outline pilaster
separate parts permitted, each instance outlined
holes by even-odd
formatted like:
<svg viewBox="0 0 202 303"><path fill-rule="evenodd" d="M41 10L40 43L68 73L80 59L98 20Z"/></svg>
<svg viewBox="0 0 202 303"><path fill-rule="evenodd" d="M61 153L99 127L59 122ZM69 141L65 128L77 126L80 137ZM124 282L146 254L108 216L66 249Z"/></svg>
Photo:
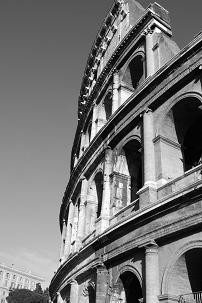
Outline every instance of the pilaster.
<svg viewBox="0 0 202 303"><path fill-rule="evenodd" d="M141 246L145 248L145 269L146 299L146 303L159 303L158 296L160 295L159 280L159 266L158 249L158 245L154 242L156 241L150 241L146 243Z"/></svg>
<svg viewBox="0 0 202 303"><path fill-rule="evenodd" d="M155 72L154 54L153 49L153 30L152 30L149 28L145 30L146 40L146 63L147 73L147 77L152 76Z"/></svg>
<svg viewBox="0 0 202 303"><path fill-rule="evenodd" d="M77 303L78 301L78 284L76 280L73 280L69 283L71 284L70 295L70 302L73 303Z"/></svg>
<svg viewBox="0 0 202 303"><path fill-rule="evenodd" d="M70 201L69 206L69 211L67 223L67 228L65 244L65 249L64 254L66 258L67 258L70 252L71 244L72 228L73 220L74 210L74 206L72 202L73 201Z"/></svg>
<svg viewBox="0 0 202 303"><path fill-rule="evenodd" d="M98 111L98 105L97 107L96 103L94 103L93 108L92 124L91 133L91 140L94 138L97 132L97 127Z"/></svg>
<svg viewBox="0 0 202 303"><path fill-rule="evenodd" d="M119 75L118 71L115 71L113 75L113 91L112 106L112 114L118 109L119 105L119 90L118 92L119 86Z"/></svg>
<svg viewBox="0 0 202 303"><path fill-rule="evenodd" d="M86 211L86 202L87 196L88 182L86 178L84 176L82 179L81 189L80 200L80 208L78 225L78 229L76 250L79 250L81 247L82 239L83 239L85 235L84 230L85 232Z"/></svg>
<svg viewBox="0 0 202 303"><path fill-rule="evenodd" d="M157 194L155 178L155 161L154 146L153 139L154 135L153 130L153 114L151 109L147 108L143 113L143 133L144 139L143 137L144 147L144 185L142 189L140 189L138 193L140 198L140 208L141 208L150 203L156 201L157 198Z"/></svg>
<svg viewBox="0 0 202 303"><path fill-rule="evenodd" d="M63 224L62 233L61 242L60 257L60 262L61 264L64 260L62 259L64 259L65 243L66 239L66 235L67 229L65 219L63 219Z"/></svg>
<svg viewBox="0 0 202 303"><path fill-rule="evenodd" d="M100 264L96 266L97 275L96 292L96 303L106 303L107 292L108 288L108 271L103 263Z"/></svg>
<svg viewBox="0 0 202 303"><path fill-rule="evenodd" d="M111 193L110 176L112 172L112 154L113 152L109 146L107 146L105 152L104 171L103 190L102 204L101 215L101 232L102 232L109 226L110 210L110 201Z"/></svg>

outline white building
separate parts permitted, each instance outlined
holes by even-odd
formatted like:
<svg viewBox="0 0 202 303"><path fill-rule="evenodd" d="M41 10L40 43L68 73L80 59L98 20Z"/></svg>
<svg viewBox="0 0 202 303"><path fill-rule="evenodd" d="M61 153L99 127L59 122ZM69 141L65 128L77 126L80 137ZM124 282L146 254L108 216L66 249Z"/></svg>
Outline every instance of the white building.
<svg viewBox="0 0 202 303"><path fill-rule="evenodd" d="M36 284L44 282L44 278L32 273L31 271L27 271L20 269L16 268L13 266L9 266L2 264L0 264L0 303L2 303L6 302L6 297L8 296L10 289L21 288L33 290L36 288Z"/></svg>

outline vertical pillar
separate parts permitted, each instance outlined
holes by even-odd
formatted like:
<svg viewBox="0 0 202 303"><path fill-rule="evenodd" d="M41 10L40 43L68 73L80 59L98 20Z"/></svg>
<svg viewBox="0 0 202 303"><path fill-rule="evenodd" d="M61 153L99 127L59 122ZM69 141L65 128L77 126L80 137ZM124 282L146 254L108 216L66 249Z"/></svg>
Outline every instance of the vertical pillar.
<svg viewBox="0 0 202 303"><path fill-rule="evenodd" d="M113 153L110 147L108 145L105 151L104 173L103 187L102 207L101 212L101 232L102 232L109 226L110 208L111 189L110 180L110 175L112 172L112 153Z"/></svg>
<svg viewBox="0 0 202 303"><path fill-rule="evenodd" d="M91 135L91 140L94 138L97 132L97 127L98 111L98 105L97 107L96 103L94 103L93 110L92 122Z"/></svg>
<svg viewBox="0 0 202 303"><path fill-rule="evenodd" d="M71 283L70 296L70 303L77 303L78 301L78 284L76 280L73 280L69 283Z"/></svg>
<svg viewBox="0 0 202 303"><path fill-rule="evenodd" d="M108 285L108 272L104 264L101 264L97 266L97 273L96 290L96 303L105 303L106 301Z"/></svg>
<svg viewBox="0 0 202 303"><path fill-rule="evenodd" d="M158 250L158 245L154 242L152 242L145 245L145 260L146 280L146 303L157 303L159 302L158 297L160 293L159 288L159 269Z"/></svg>
<svg viewBox="0 0 202 303"><path fill-rule="evenodd" d="M113 75L113 91L112 106L112 114L118 109L119 105L119 91L118 93L119 85L119 75L118 71L115 71Z"/></svg>
<svg viewBox="0 0 202 303"><path fill-rule="evenodd" d="M63 219L62 235L61 239L61 243L60 256L60 262L63 263L65 246L66 236L67 229L66 226L65 219Z"/></svg>
<svg viewBox="0 0 202 303"><path fill-rule="evenodd" d="M152 111L148 108L144 111L143 116L143 125L144 145L144 185L155 185L155 164L154 147L153 140L154 136L153 131L153 115Z"/></svg>
<svg viewBox="0 0 202 303"><path fill-rule="evenodd" d="M153 45L153 31L149 28L148 28L145 33L146 35L146 63L147 73L147 77L152 76L155 72L154 58Z"/></svg>
<svg viewBox="0 0 202 303"><path fill-rule="evenodd" d="M87 190L88 186L88 182L84 176L82 179L81 189L80 200L80 210L79 214L78 229L77 244L76 246L78 251L82 245L82 240L84 236L85 224L87 218L86 217L85 208L86 208Z"/></svg>
<svg viewBox="0 0 202 303"><path fill-rule="evenodd" d="M58 291L57 294L57 303L63 303L64 302L62 298L60 293Z"/></svg>
<svg viewBox="0 0 202 303"><path fill-rule="evenodd" d="M155 202L157 198L157 192L155 178L155 158L154 151L153 136L154 138L153 131L153 114L151 110L147 108L144 112L143 115L143 133L144 139L143 137L144 145L144 186L138 191L139 197L139 202L140 208L141 208L152 202Z"/></svg>
<svg viewBox="0 0 202 303"><path fill-rule="evenodd" d="M69 211L67 225L66 239L65 244L65 250L64 255L65 253L65 257L69 257L68 256L70 252L71 244L72 228L74 212L74 206L72 202L73 201L70 201L69 206Z"/></svg>

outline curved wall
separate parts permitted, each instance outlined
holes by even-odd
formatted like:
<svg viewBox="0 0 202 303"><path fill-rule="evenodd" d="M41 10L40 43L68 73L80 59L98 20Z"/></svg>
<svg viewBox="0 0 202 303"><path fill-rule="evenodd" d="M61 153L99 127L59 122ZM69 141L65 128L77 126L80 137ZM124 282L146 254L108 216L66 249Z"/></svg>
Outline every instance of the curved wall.
<svg viewBox="0 0 202 303"><path fill-rule="evenodd" d="M79 121L72 152L72 169L70 178L62 203L60 213L61 242L60 265L51 282L50 289L51 298L55 302L101 302L139 302L143 300L147 303L176 301L182 293L178 290L185 290L187 285L201 285L196 268L200 265L200 250L186 253L170 265L167 259L176 259L175 252L194 236L198 242L202 240L200 231L202 219L201 187L202 183L201 168L202 145L197 143L200 138L200 131L202 118L201 103L202 98L201 83L201 58L202 36L198 35L181 53L171 37L171 33L167 11L156 3L144 10L137 1L116 1L103 23L89 57L79 97ZM187 255L189 264L194 264L194 272L190 272L180 276L178 264L186 265ZM175 278L179 275L182 279L175 283L169 283L172 273ZM107 44L107 39L113 32L113 36ZM196 262L189 261L196 257ZM200 291L198 286L193 291Z"/></svg>

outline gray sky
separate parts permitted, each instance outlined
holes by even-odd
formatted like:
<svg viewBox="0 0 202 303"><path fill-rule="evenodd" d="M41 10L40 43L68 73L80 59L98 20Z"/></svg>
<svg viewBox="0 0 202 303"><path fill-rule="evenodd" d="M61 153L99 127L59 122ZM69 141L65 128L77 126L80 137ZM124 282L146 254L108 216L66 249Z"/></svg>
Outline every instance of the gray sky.
<svg viewBox="0 0 202 303"><path fill-rule="evenodd" d="M87 58L94 38L108 10L112 6L113 0L87 0L83 1L55 0L0 0L0 7L0 155L0 196L1 200L0 223L1 237L0 262L13 263L17 266L28 268L45 276L48 281L58 266L60 239L58 219L60 205L69 176L70 154L77 122L77 100L79 93L81 81ZM202 5L200 0L161 0L156 1L170 11L175 42L182 48L202 29L201 18ZM151 1L139 0L143 7L147 7Z"/></svg>

